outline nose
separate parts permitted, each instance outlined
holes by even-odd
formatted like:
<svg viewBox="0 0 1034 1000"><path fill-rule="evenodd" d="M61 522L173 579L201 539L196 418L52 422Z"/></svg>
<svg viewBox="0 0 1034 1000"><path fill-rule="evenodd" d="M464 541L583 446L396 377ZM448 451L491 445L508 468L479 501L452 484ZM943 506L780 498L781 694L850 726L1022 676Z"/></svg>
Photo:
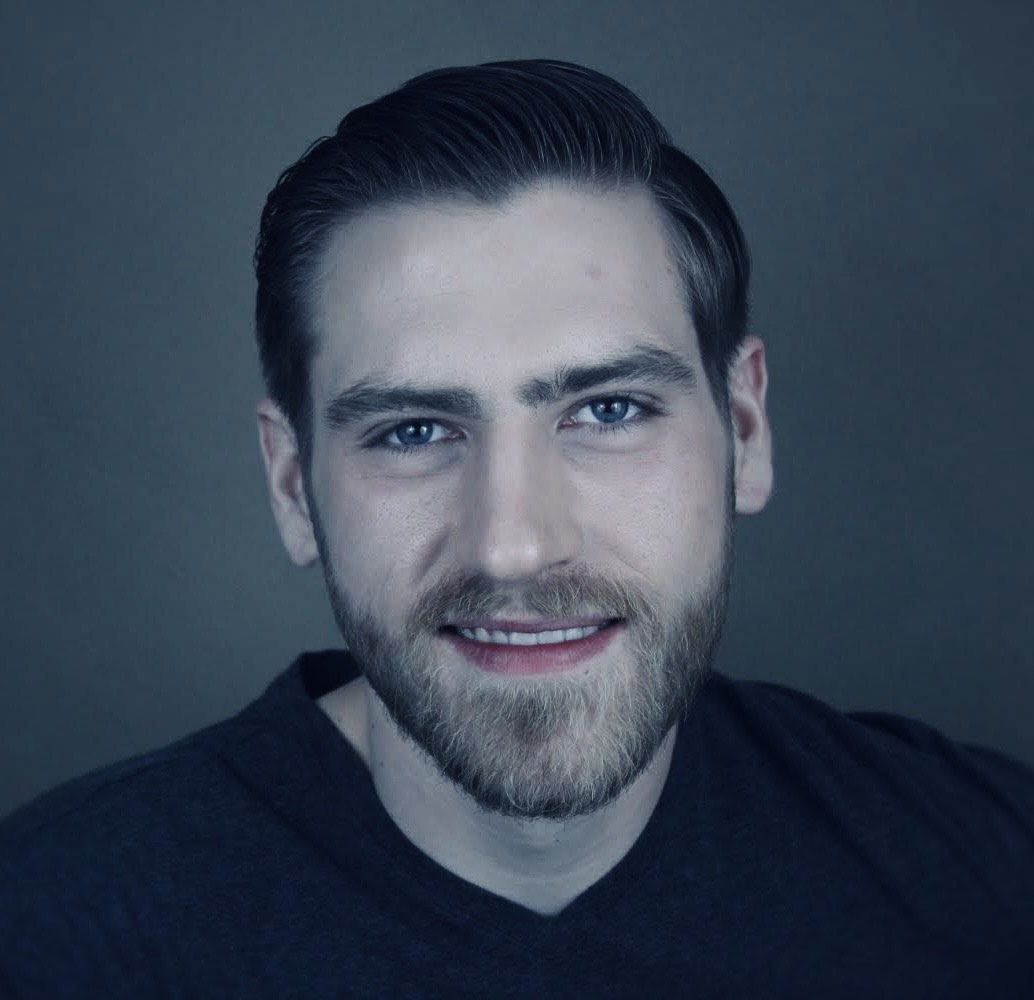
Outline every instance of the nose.
<svg viewBox="0 0 1034 1000"><path fill-rule="evenodd" d="M488 444L468 467L464 493L464 514L459 527L463 537L461 544L467 569L480 572L502 582L518 582L574 560L580 550L582 535L579 524L575 491L562 456L542 441L520 439L520 434L508 434Z"/></svg>

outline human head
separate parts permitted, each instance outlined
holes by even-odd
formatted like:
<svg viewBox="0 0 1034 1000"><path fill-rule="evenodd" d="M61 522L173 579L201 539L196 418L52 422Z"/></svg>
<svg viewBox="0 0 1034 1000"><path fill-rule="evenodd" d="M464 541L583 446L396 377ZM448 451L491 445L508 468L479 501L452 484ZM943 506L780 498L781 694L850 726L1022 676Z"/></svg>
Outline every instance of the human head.
<svg viewBox="0 0 1034 1000"><path fill-rule="evenodd" d="M295 183L288 172L267 204L263 233L294 234L296 253L276 272L295 305L297 352L291 360L287 338L267 342L285 353L280 373L294 378L294 403L275 387L259 408L259 426L274 511L285 546L298 566L321 562L344 640L359 662L374 709L387 712L397 726L370 726L383 742L396 729L485 807L526 817L562 818L600 809L637 779L665 742L709 665L724 614L733 511L760 510L770 486L763 344L744 333L747 256L731 211L706 177L680 189L682 230L645 178L666 154L642 105L605 77L601 87L621 97L588 139L578 121L598 107L599 78L575 67L538 63L513 69L538 100L471 86L466 70L421 77L438 109L382 114L373 139L357 111L340 131L366 132L363 184L340 164L347 150L319 144L302 161L307 178L283 216L278 191ZM435 153L433 173L406 152L407 128ZM273 260L269 239L260 242L260 338L263 332L262 262ZM577 109L555 75L593 84L575 89ZM307 161L327 149L318 185ZM341 206L344 183L363 197ZM479 129L462 129L468 104ZM459 96L440 84L460 75Z"/></svg>
<svg viewBox="0 0 1034 1000"><path fill-rule="evenodd" d="M331 236L344 224L373 207L449 197L486 205L500 202L517 190L550 180L577 181L596 188L643 187L654 197L668 228L691 319L698 336L703 369L719 412L728 417L727 369L746 333L749 258L742 232L725 197L699 165L672 144L670 135L633 93L606 75L559 60L524 60L436 70L414 78L395 91L347 114L334 135L320 140L282 174L265 205L255 256L257 279L256 328L267 391L293 427L304 466L308 467L312 431L310 362L317 345L312 314L312 292Z"/></svg>

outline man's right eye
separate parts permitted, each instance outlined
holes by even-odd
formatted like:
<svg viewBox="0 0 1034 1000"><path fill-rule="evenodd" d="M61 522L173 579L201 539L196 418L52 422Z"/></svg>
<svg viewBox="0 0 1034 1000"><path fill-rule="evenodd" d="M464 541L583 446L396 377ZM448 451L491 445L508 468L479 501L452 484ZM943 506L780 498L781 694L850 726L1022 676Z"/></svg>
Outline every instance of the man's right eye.
<svg viewBox="0 0 1034 1000"><path fill-rule="evenodd" d="M454 433L440 423L429 419L420 418L401 422L395 425L373 443L389 450L403 453L448 439Z"/></svg>

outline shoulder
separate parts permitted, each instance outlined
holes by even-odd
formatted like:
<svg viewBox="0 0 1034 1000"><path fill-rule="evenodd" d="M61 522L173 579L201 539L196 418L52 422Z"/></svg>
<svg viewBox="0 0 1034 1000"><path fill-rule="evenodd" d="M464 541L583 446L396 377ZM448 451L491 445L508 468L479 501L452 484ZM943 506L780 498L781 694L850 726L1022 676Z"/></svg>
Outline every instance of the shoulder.
<svg viewBox="0 0 1034 1000"><path fill-rule="evenodd" d="M1020 793L1034 793L1034 768L993 749L955 741L926 722L894 713L874 711L842 711L805 692L771 682L734 680L715 674L707 688L726 723L732 718L751 731L759 742L773 742L804 758L822 756L815 762L876 768L894 763L921 772L978 780L983 772L993 773L1007 785L1014 785Z"/></svg>
<svg viewBox="0 0 1034 1000"><path fill-rule="evenodd" d="M291 832L265 800L248 768L266 773L270 761L281 761L281 770L297 771L291 732L270 724L249 707L244 713L159 750L109 766L58 787L25 805L0 824L0 995L15 995L15 985L29 996L69 995L69 983L75 983L74 995L142 996L160 993L159 984L176 981L185 955L204 951L214 930L209 912L233 913L243 894L243 869L275 873L279 858L293 842Z"/></svg>
<svg viewBox="0 0 1034 1000"><path fill-rule="evenodd" d="M155 897L182 883L187 845L205 842L207 825L219 814L215 806L232 784L218 754L219 727L151 753L130 759L68 782L33 800L0 823L0 992L26 989L29 995L48 995L80 983L83 996L95 985L103 993L111 971L105 962L125 970L147 968L134 957L143 948ZM147 981L129 977L125 992L149 990Z"/></svg>
<svg viewBox="0 0 1034 1000"><path fill-rule="evenodd" d="M1034 810L1034 768L995 750L956 741L922 721L892 713L872 711L841 711L807 693L774 683L736 680L715 674L707 686L709 706L704 724L717 730L719 740L734 735L773 755L774 763L807 768L817 776L832 770L843 776L869 774L877 784L918 781L929 786L943 783L946 790L994 797L1002 791Z"/></svg>
<svg viewBox="0 0 1034 1000"><path fill-rule="evenodd" d="M166 812L173 803L186 806L220 787L227 777L223 759L228 749L246 739L257 728L254 720L241 713L157 749L122 760L62 783L28 802L0 821L0 851L20 842L28 844L68 826L79 828L92 823L102 825L117 817L123 824L130 814L142 820L149 815Z"/></svg>
<svg viewBox="0 0 1034 1000"><path fill-rule="evenodd" d="M49 791L0 822L0 996L15 995L14 984L31 996L68 995L71 982L76 996L143 996L165 994L169 982L182 982L189 971L198 985L184 990L192 995L251 968L246 956L265 952L267 938L276 937L276 916L295 907L300 884L316 892L327 867L305 825L325 800L327 768L355 772L328 722L310 700L337 676L327 669L312 693L308 679L292 666L236 716L164 748L102 769ZM315 666L333 666L332 659L314 657Z"/></svg>
<svg viewBox="0 0 1034 1000"><path fill-rule="evenodd" d="M34 800L0 822L0 878L6 884L32 879L64 895L75 892L87 895L95 888L103 888L103 898L111 898L114 886L123 884L138 892L132 881L137 872L146 875L139 884L157 888L161 879L171 880L187 865L197 870L249 845L263 843L256 830L269 831L271 823L256 823L275 812L268 802L276 788L297 786L299 774L311 769L314 734L325 721L314 707L302 668L308 665L323 671L316 681L331 684L342 667L341 655L305 654L271 683L263 694L237 714L161 749L114 764L60 786Z"/></svg>
<svg viewBox="0 0 1034 1000"><path fill-rule="evenodd" d="M246 738L246 733L230 723L223 723L159 750L119 762L63 784L24 805L0 823L0 885L4 890L5 907L12 902L7 890L12 885L31 886L33 900L49 890L68 896L87 893L133 878L134 873L154 871L154 862L172 847L191 843L217 822L224 803L239 792L221 751L226 743Z"/></svg>
<svg viewBox="0 0 1034 1000"><path fill-rule="evenodd" d="M709 683L701 720L701 739L713 746L734 780L751 783L752 791L773 808L802 820L797 829L824 830L879 863L900 867L912 877L925 870L934 878L937 867L962 873L959 885L969 879L974 891L988 890L1034 914L1034 905L1020 886L1034 884L1034 770L1016 759L986 748L959 743L921 721L885 712L842 712L805 693L772 683L734 681L717 674Z"/></svg>
<svg viewBox="0 0 1034 1000"><path fill-rule="evenodd" d="M0 822L0 865L9 859L53 854L56 847L75 853L79 844L90 843L101 855L132 852L138 842L133 833L153 829L150 850L163 841L202 828L213 833L234 810L235 803L249 796L249 766L256 757L275 778L277 761L286 769L285 755L315 716L300 670L310 659L316 668L335 665L331 654L306 654L276 678L260 696L235 715L159 749L115 763L65 783L29 802Z"/></svg>

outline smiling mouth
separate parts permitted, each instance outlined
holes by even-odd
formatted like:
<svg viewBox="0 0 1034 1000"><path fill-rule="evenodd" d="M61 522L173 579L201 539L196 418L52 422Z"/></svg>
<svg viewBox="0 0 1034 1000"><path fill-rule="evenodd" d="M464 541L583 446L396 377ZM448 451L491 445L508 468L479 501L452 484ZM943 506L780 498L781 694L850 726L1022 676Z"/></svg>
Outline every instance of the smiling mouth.
<svg viewBox="0 0 1034 1000"><path fill-rule="evenodd" d="M541 621L536 623L516 621L469 621L445 626L440 631L466 659L482 669L493 673L519 675L548 673L568 669L593 658L607 648L624 623L622 619L588 618L579 623L576 619Z"/></svg>
<svg viewBox="0 0 1034 1000"><path fill-rule="evenodd" d="M584 639L606 627L605 623L596 625L537 631L514 631L494 629L453 627L456 633L466 639L478 642L503 645L530 646L556 644Z"/></svg>
<svg viewBox="0 0 1034 1000"><path fill-rule="evenodd" d="M556 645L585 639L606 628L620 623L620 619L605 619L588 622L580 625L549 622L544 624L499 622L508 627L491 627L469 624L451 624L443 627L441 631L467 640L488 645L515 646L529 646Z"/></svg>

